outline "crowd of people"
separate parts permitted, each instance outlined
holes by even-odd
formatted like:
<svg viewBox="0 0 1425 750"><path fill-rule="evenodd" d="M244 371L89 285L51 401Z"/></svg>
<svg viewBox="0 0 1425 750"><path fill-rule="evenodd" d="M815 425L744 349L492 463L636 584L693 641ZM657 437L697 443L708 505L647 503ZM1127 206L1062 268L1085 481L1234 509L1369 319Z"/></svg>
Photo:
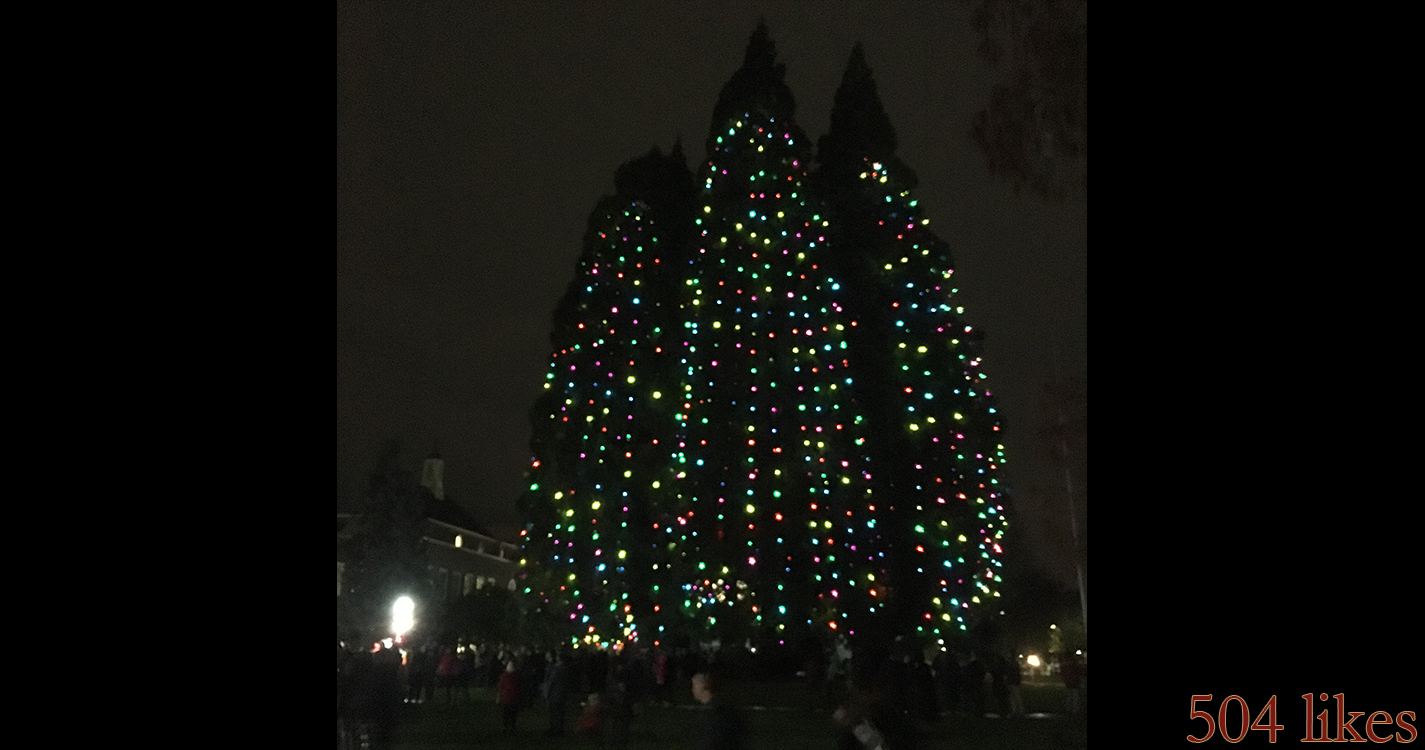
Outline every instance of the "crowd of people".
<svg viewBox="0 0 1425 750"><path fill-rule="evenodd" d="M754 649L691 647L613 650L593 647L538 650L525 646L465 643L444 646L433 641L414 645L378 644L356 651L338 648L338 729L340 750L386 747L403 704L436 703L455 705L485 699L492 691L500 708L501 732L518 733L520 716L529 706L542 705L548 724L535 729L553 738L571 732L594 736L607 748L626 748L638 705L707 704L706 748L738 748L743 731L734 710L719 700L719 684L725 676L747 676L759 663ZM1023 716L1019 659L1009 650L919 648L898 642L891 648L852 650L844 640L823 649L810 649L798 674L841 729L844 750L901 750L914 747L916 736L933 728L944 714ZM1083 711L1086 665L1071 655L1057 664L1066 688L1066 714Z"/></svg>
<svg viewBox="0 0 1425 750"><path fill-rule="evenodd" d="M703 654L688 649L640 651L593 648L540 650L496 644L459 643L446 647L432 641L417 645L375 644L369 649L351 651L341 645L338 655L338 733L346 747L380 747L389 736L403 704L434 702L452 705L475 702L482 691L493 690L500 709L502 731L517 732L522 710L538 703L546 707L548 736L562 736L570 729L571 708L580 711L571 731L600 736L608 747L626 747L635 705L649 701L667 705L687 701L687 693L675 691L674 684L690 685L693 674L709 664Z"/></svg>
<svg viewBox="0 0 1425 750"><path fill-rule="evenodd" d="M1024 672L1018 657L1011 649L944 649L934 646L918 651L897 646L888 650L862 652L853 657L842 644L830 653L824 672L827 698L834 705L854 686L856 670L870 670L883 674L882 679L895 702L921 721L933 723L938 716L948 713L971 716L1019 717L1025 714L1022 690ZM1080 708L1081 683L1086 683L1086 666L1081 656L1063 655L1055 662L1055 670L1061 674L1069 691L1064 713L1078 713Z"/></svg>

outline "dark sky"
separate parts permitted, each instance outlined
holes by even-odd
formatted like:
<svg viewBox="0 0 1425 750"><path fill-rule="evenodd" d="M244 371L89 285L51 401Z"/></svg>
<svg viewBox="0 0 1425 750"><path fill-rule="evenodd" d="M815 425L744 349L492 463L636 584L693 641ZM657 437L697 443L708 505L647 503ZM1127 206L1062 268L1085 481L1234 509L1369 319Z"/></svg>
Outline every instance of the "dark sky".
<svg viewBox="0 0 1425 750"><path fill-rule="evenodd" d="M572 278L588 216L601 196L612 192L615 168L655 146L667 151L679 136L696 174L719 89L738 67L758 18L765 19L797 102L797 123L815 139L826 131L832 99L853 44L860 41L899 141L899 155L920 177L916 194L933 230L952 246L966 319L986 332L985 371L1006 419L1006 473L1022 519L1013 531L1041 564L1064 580L1072 580L1063 468L1049 457L1039 435L1041 388L1058 371L1086 377L1086 196L1080 191L1058 205L1014 192L1004 179L990 174L968 135L975 115L987 101L995 73L977 57L967 2L599 2L435 4L338 3L337 465L339 505L356 497L385 440L400 439L413 470L436 442L446 461L446 492L488 523L516 522L515 503L529 458L527 410L542 386L554 305Z"/></svg>

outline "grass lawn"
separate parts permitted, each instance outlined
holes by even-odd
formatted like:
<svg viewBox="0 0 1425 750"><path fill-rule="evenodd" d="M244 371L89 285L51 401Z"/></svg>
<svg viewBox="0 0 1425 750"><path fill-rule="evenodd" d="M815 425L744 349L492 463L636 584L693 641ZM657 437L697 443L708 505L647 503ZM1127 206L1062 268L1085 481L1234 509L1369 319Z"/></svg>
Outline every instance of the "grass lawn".
<svg viewBox="0 0 1425 750"><path fill-rule="evenodd" d="M490 690L476 690L470 700L448 704L440 702L404 706L404 717L396 732L394 750L468 750L472 748L535 748L597 750L601 746L597 737L571 735L560 738L547 738L548 716L542 703L520 712L517 734L509 735L501 730L499 709ZM1055 685L1024 684L1023 693L1028 717L1012 719L943 715L938 725L920 736L919 750L956 750L972 748L1043 750L1086 747L1087 723L1062 716L1062 688ZM781 683L731 683L726 694L744 709L750 750L835 750L839 740L838 730L816 696L799 682ZM685 697L681 706L640 705L630 732L629 750L693 748L700 723L698 709ZM577 705L567 711L569 732L581 711Z"/></svg>

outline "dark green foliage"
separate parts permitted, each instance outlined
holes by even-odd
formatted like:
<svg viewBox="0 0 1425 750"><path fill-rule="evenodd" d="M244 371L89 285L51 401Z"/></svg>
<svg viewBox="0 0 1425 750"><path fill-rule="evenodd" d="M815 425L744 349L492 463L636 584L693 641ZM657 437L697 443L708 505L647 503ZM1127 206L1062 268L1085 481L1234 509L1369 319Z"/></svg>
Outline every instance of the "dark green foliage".
<svg viewBox="0 0 1425 750"><path fill-rule="evenodd" d="M861 183L855 178L862 170L866 159L889 163L894 160L897 143L896 135L877 93L871 70L866 62L862 46L858 43L853 50L834 99L829 132L818 141L817 160L820 166L813 182L828 201L841 202L850 196L840 195L844 191L857 189ZM916 181L912 172L902 164L899 169L907 189L914 189Z"/></svg>
<svg viewBox="0 0 1425 750"><path fill-rule="evenodd" d="M979 379L978 335L953 305L950 249L928 229L912 196L916 176L895 157L896 139L859 46L853 52L813 174L811 143L791 119L794 104L764 26L758 26L741 67L722 90L708 139L708 156L694 179L678 148L666 158L657 149L619 168L616 194L603 199L591 217L575 277L557 310L546 391L532 412L534 457L524 497L526 580L533 613L556 622L566 637L643 638L713 637L776 643L819 633L889 641L902 634L931 638L962 634L996 594L1003 517L998 417Z"/></svg>
<svg viewBox="0 0 1425 750"><path fill-rule="evenodd" d="M521 630L522 620L517 597L514 593L501 586L485 586L449 604L443 628L448 635L480 642L498 643L525 642L538 642Z"/></svg>
<svg viewBox="0 0 1425 750"><path fill-rule="evenodd" d="M977 115L971 135L984 155L989 169L1010 179L1016 190L1027 189L1044 198L1057 199L1087 183L1087 0L977 0L973 20L981 38L980 55L999 70L1000 77L985 108Z"/></svg>
<svg viewBox="0 0 1425 750"><path fill-rule="evenodd" d="M820 140L815 182L830 214L834 270L848 288L856 325L848 339L858 367L854 394L874 438L866 447L875 468L873 489L889 547L903 553L890 555L891 578L896 584L886 631L904 633L924 624L925 602L938 594L963 599L976 595L970 577L953 576L940 586L943 571L926 569L922 559L902 552L930 542L953 542L961 535L984 537L978 505L956 496L985 462L972 456L996 456L998 448L997 418L986 393L976 392L976 374L965 363L978 361L980 334L944 303L951 300L953 261L947 244L923 226L922 213L910 196L917 178L894 154L895 138L859 44L854 50L835 98L830 131ZM943 417L961 413L960 429L941 435L945 442L927 441L927 431L906 431L907 416L928 412Z"/></svg>
<svg viewBox="0 0 1425 750"><path fill-rule="evenodd" d="M400 443L392 441L387 444L369 481L362 510L344 544L347 558L347 589L339 599L338 627L363 643L390 635L391 606L399 596L410 595L420 606L431 586L426 566L422 540L425 520L424 498L414 476L400 467Z"/></svg>
<svg viewBox="0 0 1425 750"><path fill-rule="evenodd" d="M716 126L748 109L779 119L791 119L795 112L795 99L784 81L786 64L776 62L776 50L764 22L760 22L747 46L743 63L721 90L712 118ZM712 139L716 132L709 136L708 153L715 151Z"/></svg>
<svg viewBox="0 0 1425 750"><path fill-rule="evenodd" d="M613 601L646 620L654 615L650 594L651 555L657 551L642 535L664 503L649 482L672 477L667 465L670 416L676 397L667 354L660 352L659 341L675 335L682 267L686 267L694 188L680 145L665 157L657 148L619 168L615 181L617 193L603 198L591 216L573 281L556 311L551 343L556 352L545 391L532 410L532 450L539 459L530 472L531 489L519 501L529 529L560 532L527 537L525 555L546 563L530 568L524 585L537 592L558 592L530 607L534 616L554 621L556 630L570 636L593 625L606 634L627 616ZM605 548L626 553L616 560L601 555ZM549 488L569 488L556 497ZM666 401L653 397L654 393L668 393Z"/></svg>

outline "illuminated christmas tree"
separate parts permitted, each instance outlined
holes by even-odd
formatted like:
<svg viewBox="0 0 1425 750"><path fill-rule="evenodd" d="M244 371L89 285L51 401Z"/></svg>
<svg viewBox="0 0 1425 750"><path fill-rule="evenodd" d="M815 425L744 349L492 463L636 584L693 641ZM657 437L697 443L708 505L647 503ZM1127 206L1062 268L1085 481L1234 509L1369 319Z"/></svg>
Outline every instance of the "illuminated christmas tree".
<svg viewBox="0 0 1425 750"><path fill-rule="evenodd" d="M524 555L538 561L526 585L539 615L558 620L557 633L616 641L639 637L636 616L652 613L653 566L660 559L650 541L650 523L661 503L658 494L677 472L669 460L674 423L670 413L681 383L669 380L671 352L660 342L681 334L678 284L687 265L679 250L686 250L693 185L680 148L665 158L656 150L620 169L617 195L605 197L591 216L575 278L555 313L552 356L543 396L531 410L535 459L529 473L530 485L520 504L526 520Z"/></svg>
<svg viewBox="0 0 1425 750"><path fill-rule="evenodd" d="M714 113L695 211L695 252L688 276L685 425L691 467L680 486L680 499L675 570L686 592L679 610L696 622L736 636L754 628L781 633L820 621L826 627L851 629L878 606L869 593L883 562L879 554L859 413L851 397L855 373L849 362L846 341L850 320L842 305L844 290L828 268L827 217L806 183L813 151L808 137L793 123L794 104L764 27L750 41L743 66L724 87Z"/></svg>
<svg viewBox="0 0 1425 750"><path fill-rule="evenodd" d="M874 436L868 447L879 518L896 552L892 557L889 625L902 633L912 622L919 632L940 636L966 629L970 614L998 595L1006 505L998 472L1004 461L1000 419L981 370L980 333L963 320L964 309L955 304L952 260L947 244L931 232L914 196L915 174L895 157L896 137L878 97L861 48L856 45L834 102L829 133L820 140L814 185L827 202L832 221L833 269L847 281L856 325L851 336L852 359L859 376L854 391Z"/></svg>
<svg viewBox="0 0 1425 750"><path fill-rule="evenodd" d="M561 623L561 635L603 641L666 637L677 631L783 639L808 630L888 635L916 628L933 636L964 629L977 603L995 595L1003 514L997 420L980 372L975 335L952 304L950 252L926 227L910 195L915 176L894 158L895 140L857 46L818 155L793 119L795 104L765 28L760 25L715 107L705 161L695 181L677 148L669 158L655 152L620 169L617 194L602 201L591 219L576 277L557 312L545 397L532 409L534 457L524 497L527 592L537 609Z"/></svg>

